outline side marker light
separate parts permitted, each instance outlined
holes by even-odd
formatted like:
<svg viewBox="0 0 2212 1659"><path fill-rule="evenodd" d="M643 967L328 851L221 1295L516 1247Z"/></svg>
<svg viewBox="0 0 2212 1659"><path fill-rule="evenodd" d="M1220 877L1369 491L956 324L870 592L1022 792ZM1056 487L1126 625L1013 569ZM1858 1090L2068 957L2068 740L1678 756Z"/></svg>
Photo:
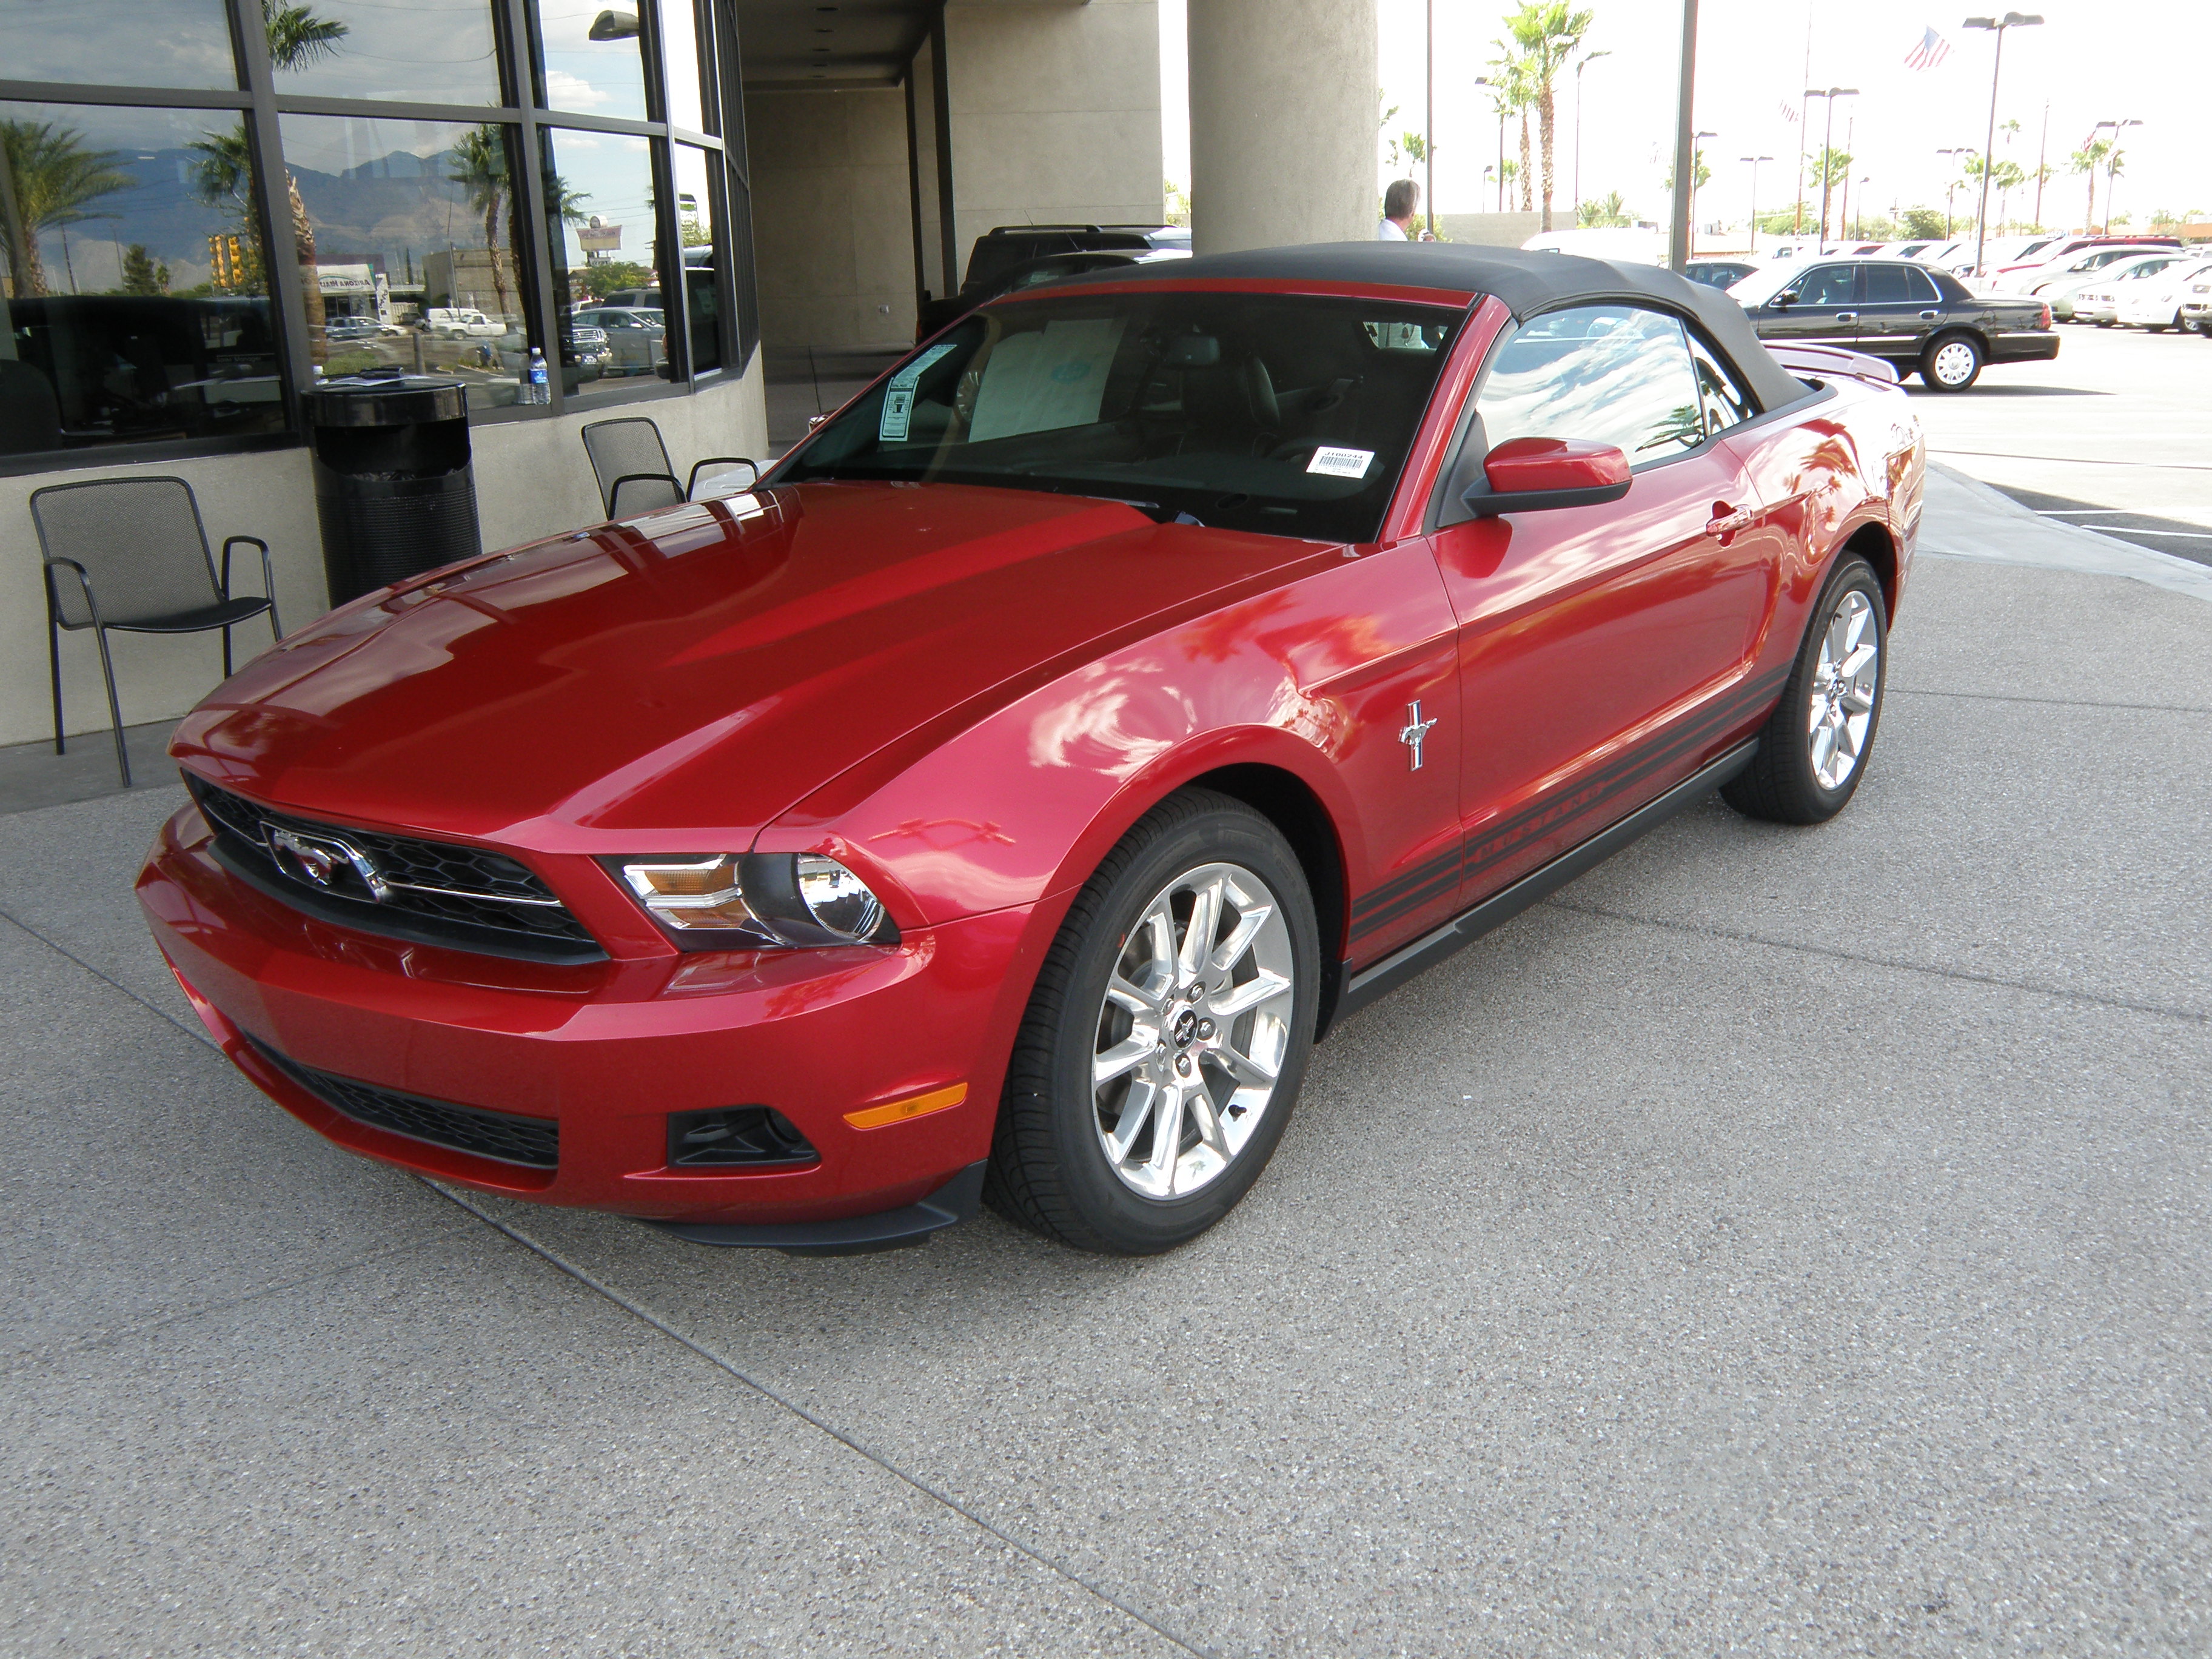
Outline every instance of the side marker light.
<svg viewBox="0 0 2212 1659"><path fill-rule="evenodd" d="M844 1114L845 1121L854 1127L866 1129L881 1127L956 1107L964 1102L968 1093L968 1085L962 1083L918 1096Z"/></svg>

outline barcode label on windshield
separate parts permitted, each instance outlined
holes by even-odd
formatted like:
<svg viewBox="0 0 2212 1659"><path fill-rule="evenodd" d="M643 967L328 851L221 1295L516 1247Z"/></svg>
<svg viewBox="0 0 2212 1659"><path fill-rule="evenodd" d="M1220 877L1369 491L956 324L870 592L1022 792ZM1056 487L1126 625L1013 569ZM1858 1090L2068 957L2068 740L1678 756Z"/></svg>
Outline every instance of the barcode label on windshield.
<svg viewBox="0 0 2212 1659"><path fill-rule="evenodd" d="M1325 446L1316 449L1306 470L1310 473L1352 479L1364 478L1375 458L1375 452Z"/></svg>

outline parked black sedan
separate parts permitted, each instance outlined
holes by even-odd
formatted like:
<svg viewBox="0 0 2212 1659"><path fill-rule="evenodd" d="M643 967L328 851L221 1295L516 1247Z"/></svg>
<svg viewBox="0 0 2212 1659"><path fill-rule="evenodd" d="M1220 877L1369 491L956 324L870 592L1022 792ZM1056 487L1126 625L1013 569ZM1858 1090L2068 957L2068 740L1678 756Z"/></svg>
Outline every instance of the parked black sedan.
<svg viewBox="0 0 2212 1659"><path fill-rule="evenodd" d="M1765 267L1727 290L1749 313L1757 334L1771 341L1838 346L1891 362L1901 376L1917 370L1930 390L1955 393L1972 386L1985 364L2053 360L2060 349L2049 306L2042 301L2008 295L1972 294L1957 277L1935 268L1898 259L1831 258L1793 270L1788 264Z"/></svg>

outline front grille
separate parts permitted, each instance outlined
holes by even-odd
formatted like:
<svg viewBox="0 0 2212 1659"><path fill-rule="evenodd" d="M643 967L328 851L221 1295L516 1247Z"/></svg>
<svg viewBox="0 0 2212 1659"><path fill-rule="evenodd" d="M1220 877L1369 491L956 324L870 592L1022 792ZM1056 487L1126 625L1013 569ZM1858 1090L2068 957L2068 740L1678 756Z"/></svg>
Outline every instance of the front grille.
<svg viewBox="0 0 2212 1659"><path fill-rule="evenodd" d="M323 823L265 808L188 773L186 781L233 867L256 878L256 884L301 908L369 931L502 954L560 961L596 960L604 956L590 933L532 872L512 858L490 850ZM272 830L330 839L361 854L386 889L380 902L357 870L340 863L330 884L314 887L278 860L269 839Z"/></svg>
<svg viewBox="0 0 2212 1659"><path fill-rule="evenodd" d="M558 1167L558 1121L526 1117L441 1102L333 1075L304 1066L248 1037L253 1051L303 1089L349 1119L416 1140L500 1162L536 1169Z"/></svg>

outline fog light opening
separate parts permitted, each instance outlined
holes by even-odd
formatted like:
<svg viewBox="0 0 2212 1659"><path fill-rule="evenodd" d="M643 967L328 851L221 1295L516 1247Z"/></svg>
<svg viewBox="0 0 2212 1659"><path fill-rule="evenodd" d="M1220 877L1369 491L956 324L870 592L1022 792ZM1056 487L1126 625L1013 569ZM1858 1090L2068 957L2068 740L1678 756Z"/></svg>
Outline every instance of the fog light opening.
<svg viewBox="0 0 2212 1659"><path fill-rule="evenodd" d="M668 1120L667 1164L672 1168L764 1166L817 1162L818 1152L789 1119L775 1109L759 1104L672 1114Z"/></svg>

